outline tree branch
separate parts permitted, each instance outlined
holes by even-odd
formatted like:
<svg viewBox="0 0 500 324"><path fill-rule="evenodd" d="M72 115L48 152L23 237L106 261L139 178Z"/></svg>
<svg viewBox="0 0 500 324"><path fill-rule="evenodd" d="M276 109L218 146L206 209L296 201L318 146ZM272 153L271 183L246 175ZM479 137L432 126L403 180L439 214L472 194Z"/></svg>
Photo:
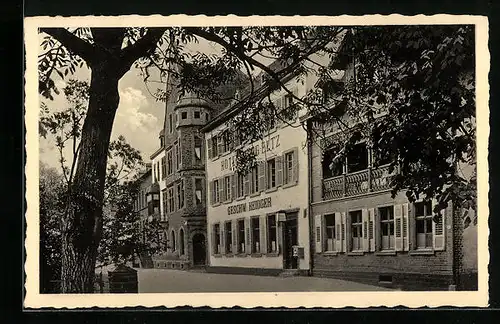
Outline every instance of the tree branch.
<svg viewBox="0 0 500 324"><path fill-rule="evenodd" d="M94 59L95 55L95 49L93 45L87 42L70 32L66 29L62 28L41 28L40 31L46 33L54 38L70 51L78 55L90 65Z"/></svg>
<svg viewBox="0 0 500 324"><path fill-rule="evenodd" d="M143 37L138 40L133 44L124 48L125 49L121 50L120 56L125 66L129 66L138 59L148 54L150 51L155 49L157 43L163 35L168 28L150 28Z"/></svg>

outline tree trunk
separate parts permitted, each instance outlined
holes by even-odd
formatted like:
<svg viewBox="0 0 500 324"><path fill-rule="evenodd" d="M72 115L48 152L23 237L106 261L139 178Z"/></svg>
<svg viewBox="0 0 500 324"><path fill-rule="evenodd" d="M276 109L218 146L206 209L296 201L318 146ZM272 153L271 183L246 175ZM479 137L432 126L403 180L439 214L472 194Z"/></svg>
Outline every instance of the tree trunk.
<svg viewBox="0 0 500 324"><path fill-rule="evenodd" d="M101 238L104 189L108 150L114 118L119 101L118 86L119 75L118 75L115 62L108 60L103 60L96 66L92 66L89 103L86 119L82 129L81 144L75 175L68 197L68 204L62 222L62 293L93 293L95 266L98 245Z"/></svg>

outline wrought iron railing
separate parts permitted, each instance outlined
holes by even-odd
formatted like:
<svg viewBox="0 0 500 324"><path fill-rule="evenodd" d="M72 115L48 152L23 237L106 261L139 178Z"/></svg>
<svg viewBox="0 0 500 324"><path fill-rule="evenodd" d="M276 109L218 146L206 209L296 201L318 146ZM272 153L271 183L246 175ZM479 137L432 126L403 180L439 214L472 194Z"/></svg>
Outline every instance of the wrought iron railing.
<svg viewBox="0 0 500 324"><path fill-rule="evenodd" d="M377 168L370 168L353 173L345 174L323 180L323 199L326 200L335 199L363 194L370 192L380 191L390 189L391 176L394 176L394 172L389 173L389 165L385 165Z"/></svg>

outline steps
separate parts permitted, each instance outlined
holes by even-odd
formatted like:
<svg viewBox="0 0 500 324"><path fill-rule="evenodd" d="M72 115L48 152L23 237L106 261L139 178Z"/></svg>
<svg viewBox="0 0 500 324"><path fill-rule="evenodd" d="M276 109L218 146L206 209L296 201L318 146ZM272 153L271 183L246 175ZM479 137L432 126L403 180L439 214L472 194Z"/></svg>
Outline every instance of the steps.
<svg viewBox="0 0 500 324"><path fill-rule="evenodd" d="M279 275L279 277L285 278L287 277L291 277L300 276L300 273L298 269L284 269Z"/></svg>

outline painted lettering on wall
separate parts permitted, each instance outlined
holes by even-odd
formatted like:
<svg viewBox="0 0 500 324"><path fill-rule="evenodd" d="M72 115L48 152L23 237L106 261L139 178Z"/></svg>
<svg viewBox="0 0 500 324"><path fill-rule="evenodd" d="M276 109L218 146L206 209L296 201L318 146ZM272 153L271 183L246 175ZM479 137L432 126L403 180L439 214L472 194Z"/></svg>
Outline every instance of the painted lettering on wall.
<svg viewBox="0 0 500 324"><path fill-rule="evenodd" d="M251 148L256 156L260 155L260 154L269 152L275 149L280 147L280 135L278 134L262 141L261 143L256 145ZM221 171L225 171L228 170L232 172L236 171L236 156L233 155L227 158L221 160Z"/></svg>
<svg viewBox="0 0 500 324"><path fill-rule="evenodd" d="M272 202L271 197L267 197L267 198L260 199L255 201L252 201L248 203L248 209L246 203L234 205L235 206L229 206L227 210L229 215L243 213L247 211L251 211L264 208L268 208L272 206Z"/></svg>

